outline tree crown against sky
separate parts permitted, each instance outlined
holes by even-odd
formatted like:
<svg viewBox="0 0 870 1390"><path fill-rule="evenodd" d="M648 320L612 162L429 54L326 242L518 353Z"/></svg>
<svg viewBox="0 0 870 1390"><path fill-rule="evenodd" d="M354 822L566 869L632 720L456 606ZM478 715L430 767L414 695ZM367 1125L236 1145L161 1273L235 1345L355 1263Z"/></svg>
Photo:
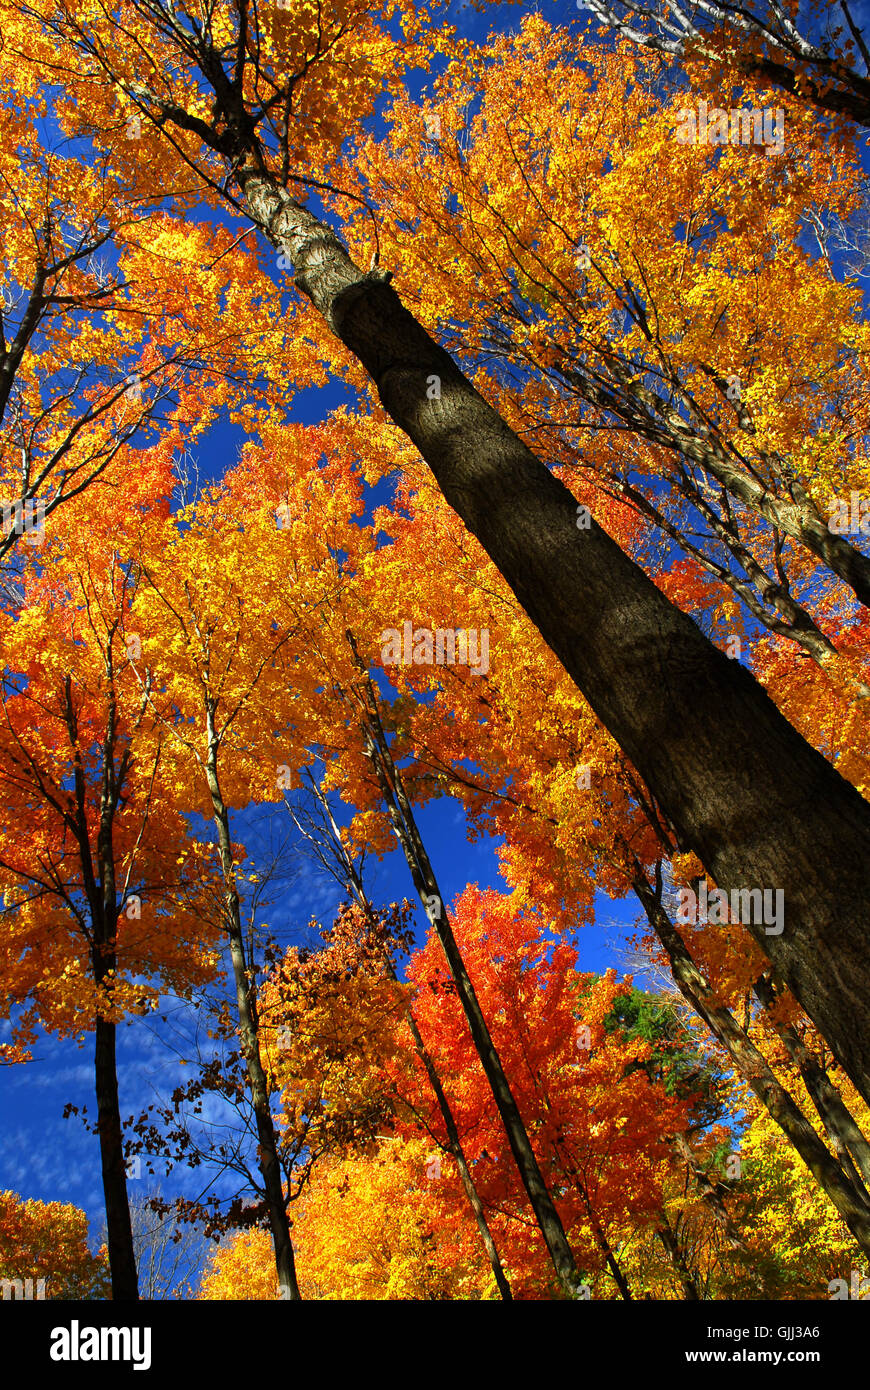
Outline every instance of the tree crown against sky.
<svg viewBox="0 0 870 1390"><path fill-rule="evenodd" d="M760 1099L805 1157L829 1146L813 1170L842 1218L863 1240L862 1148L818 1074L819 1056L860 1110L839 1063L866 1087L859 1037L831 983L845 969L861 1012L859 910L865 781L866 563L860 530L825 526L831 503L864 488L864 305L834 242L848 246L865 191L846 102L833 111L821 88L686 48L677 82L656 55L600 37L578 50L577 31L528 17L481 53L421 9L394 7L284 5L169 6L143 0L121 8L4 5L2 79L10 99L7 218L19 220L4 270L17 349L5 353L10 428L3 474L23 502L45 494L48 532L37 556L18 543L8 589L3 769L17 817L8 834L6 911L37 957L61 938L20 899L25 882L60 894L92 828L101 871L89 907L113 962L141 934L132 999L152 959L182 993L202 942L181 959L200 919L237 949L235 998L261 1148L272 1102L256 1008L260 937L248 921L236 825L248 802L271 808L306 770L339 815L346 852L383 854L398 824L423 912L464 935L468 899L444 895L409 812L451 795L479 832L503 835L506 930L540 907L562 932L593 916L597 890L637 892L668 963L690 991L729 1066L759 1056L773 1077ZM501 1032L486 959L466 940L491 1034L459 1047L452 1070L480 1091L477 1121L461 1097L450 1096L470 1178L489 1100L473 1051L498 1092L497 1049L522 1122L538 1154L522 1178L544 1230L548 1186L576 1258L626 1288L622 1198L584 1179L525 1085L522 1059ZM778 163L763 149L690 145L673 138L681 102L715 75L722 104L782 98L789 136ZM667 893L707 875L727 886L781 881L789 899L789 933L777 941L758 919L674 933ZM710 1260L690 1270L671 1202L680 1164L653 1139L633 1190L683 1292L713 1279ZM238 468L185 511L177 458L224 418L246 439ZM287 425L295 391L338 381L352 406L319 427ZM22 1003L40 993L61 1029L74 992L52 957L47 975L9 968ZM487 632L487 667L433 663L426 635ZM139 907L166 895L165 912L118 917L117 872L151 856ZM641 1125L648 1071L638 1064L612 1083ZM397 670L385 660L382 634L411 622L414 662ZM562 1077L564 1037L541 1030L541 1077ZM76 996L76 1007L114 1028L120 981L107 1001ZM38 824L41 873L35 878L20 831ZM486 1113L493 1148L510 1096ZM206 851L202 817L213 817L219 855ZM84 761L93 791L71 810ZM838 68L833 87L860 95L860 83ZM454 961L453 982L473 1018L472 998ZM428 1269L419 1225L406 1248ZM83 895L75 886L60 910L74 920ZM427 70L441 78L419 103L417 82ZM782 1086L791 1086L811 1118L790 1111ZM522 1204L522 1184L504 1172L505 1193ZM839 870L837 921L824 917ZM701 1207L685 1215L685 1231L702 1231ZM109 1212L110 1257L124 1240Z"/></svg>

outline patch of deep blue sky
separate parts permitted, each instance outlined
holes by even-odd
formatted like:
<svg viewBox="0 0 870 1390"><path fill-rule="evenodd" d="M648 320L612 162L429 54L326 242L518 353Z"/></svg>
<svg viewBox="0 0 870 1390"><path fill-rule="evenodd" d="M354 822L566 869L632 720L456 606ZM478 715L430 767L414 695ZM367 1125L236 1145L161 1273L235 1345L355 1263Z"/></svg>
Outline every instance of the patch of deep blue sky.
<svg viewBox="0 0 870 1390"><path fill-rule="evenodd" d="M0 1142L0 1185L33 1197L73 1201L87 1210L96 1231L103 1213L97 1144L76 1119L60 1120L66 1101L93 1110L92 1037L86 1037L81 1047L42 1034L29 1066L0 1071L4 1124ZM281 803L250 807L233 814L232 835L247 847L249 872L271 867L274 872L259 913L282 944L317 945L317 934L310 921L328 924L342 895L334 882L311 864ZM119 1030L118 1058L123 1116L137 1114L189 1078L198 1024L187 1007L167 997L161 1017L135 1021ZM443 797L417 809L417 817L445 896L450 902L469 882L501 888L493 839L468 842L464 813L453 799ZM593 970L620 963L626 928L637 919L634 903L615 904L598 894L595 924L579 934L581 967ZM455 0L446 16L465 36L483 43L488 33L516 30L530 6L491 4L483 14ZM202 484L218 480L237 457L246 435L224 419L197 445L196 462ZM367 885L373 901L382 904L414 895L403 857L397 851L367 865ZM296 391L287 411L290 419L316 425L340 404L354 404L346 386L335 381L326 387ZM548 20L572 25L580 34L591 20L569 0L537 6ZM162 1181L165 1193L200 1194L206 1176L178 1170ZM434 74L411 74L408 85L413 100L428 101ZM368 492L366 513L393 497L389 481ZM200 216L242 230L238 219L203 208ZM276 287L287 305L294 292L276 267ZM233 1179L216 1182L215 1191L226 1197L235 1189ZM346 821L351 810L336 802L337 819ZM382 109L372 128L385 129ZM418 913L418 939L426 922ZM210 1119L225 1119L211 1106ZM8 1036L8 1027L1 1026L0 1038Z"/></svg>

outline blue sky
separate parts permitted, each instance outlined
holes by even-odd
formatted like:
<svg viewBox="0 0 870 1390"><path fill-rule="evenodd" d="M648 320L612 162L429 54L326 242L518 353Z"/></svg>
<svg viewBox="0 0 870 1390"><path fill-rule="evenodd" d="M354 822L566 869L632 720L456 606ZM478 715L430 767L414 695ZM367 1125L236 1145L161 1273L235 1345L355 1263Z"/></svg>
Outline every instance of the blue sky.
<svg viewBox="0 0 870 1390"><path fill-rule="evenodd" d="M94 1112L92 1038L89 1034L82 1046L43 1035L36 1046L31 1064L0 1069L0 1106L4 1120L0 1142L0 1188L10 1188L25 1197L73 1202L87 1210L95 1234L103 1215L98 1145L76 1117L61 1118L67 1102ZM189 1023L185 1011L172 1012L170 1025L138 1020L119 1029L118 1056L122 1116L135 1114L191 1075L181 1063ZM500 888L494 841L468 842L463 813L452 798L422 807L417 817L448 903L470 882ZM307 924L313 915L327 925L340 897L337 887L302 861L292 865L292 875L279 901L265 915L283 941L312 943ZM579 935L580 965L583 970L602 970L610 965L623 966L618 952L638 915L634 900L617 904L598 894L595 922ZM512 4L491 6L484 15L455 0L449 17L467 36L482 39L490 27L515 28L530 7ZM403 856L396 852L370 867L369 892L376 904L414 896ZM196 459L202 483L216 479L235 458L240 437L238 431L220 425L199 446ZM234 835L252 850L289 829L289 817L276 826L271 819L282 814L271 805L234 816ZM294 403L294 419L317 424L345 397L339 388L300 393ZM537 6L549 20L585 25L589 18L569 0ZM162 1181L166 1195L181 1189L192 1195L201 1183L183 1174ZM9 1037L8 1025L0 1025L0 1040Z"/></svg>

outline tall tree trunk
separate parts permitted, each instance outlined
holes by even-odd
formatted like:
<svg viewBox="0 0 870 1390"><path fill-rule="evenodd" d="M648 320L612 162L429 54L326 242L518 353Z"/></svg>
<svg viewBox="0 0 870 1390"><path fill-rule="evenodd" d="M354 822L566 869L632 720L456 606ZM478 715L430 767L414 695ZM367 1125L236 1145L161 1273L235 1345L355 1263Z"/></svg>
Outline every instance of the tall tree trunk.
<svg viewBox="0 0 870 1390"><path fill-rule="evenodd" d="M380 270L364 274L352 262L334 231L293 200L277 179L250 158L235 171L251 217L295 265L295 281L374 380L387 413L417 446L446 499L481 543L601 721L643 776L685 846L695 851L720 889L784 889L786 930L769 936L761 922L747 926L870 1104L870 935L866 930L866 904L870 897L870 807L827 761L796 732L745 668L718 651L594 521L584 529L574 497L488 405L448 355L408 313Z"/></svg>
<svg viewBox="0 0 870 1390"><path fill-rule="evenodd" d="M448 1139L448 1149L456 1162L464 1190L475 1220L500 1295L503 1300L512 1301L512 1292L487 1221L483 1206L465 1157L454 1115L431 1055L425 1044L410 1006L406 1015L416 1050L425 1070L445 1126ZM377 927L376 916L356 867L343 842L326 797L311 778L312 788L328 821L335 856L339 861L345 885L355 899L372 927ZM393 980L399 980L388 952L384 949L383 956L385 967Z"/></svg>
<svg viewBox="0 0 870 1390"><path fill-rule="evenodd" d="M866 1200L870 1205L870 1145L818 1059L803 1042L795 1028L774 1023L777 1032L790 1056L797 1066L812 1101L824 1125L840 1163L864 1192ZM762 1006L770 1010L776 1001L774 989L770 981L762 976L754 985L754 991Z"/></svg>
<svg viewBox="0 0 870 1390"><path fill-rule="evenodd" d="M96 846L96 873L90 847L84 771L78 749L77 718L73 702L71 677L67 675L64 682L66 722L74 754L74 780L79 850L84 885L89 904L93 936L91 963L98 999L98 1011L95 1023L95 1084L112 1296L114 1301L139 1301L138 1276L128 1196L116 1060L116 1024L104 1015L111 1012L117 957L117 930L118 912L113 843L113 822L127 765L127 755L123 756L117 773L114 764L117 723L114 695L110 692L106 729L102 747L100 801Z"/></svg>
<svg viewBox="0 0 870 1390"><path fill-rule="evenodd" d="M259 1158L273 1243L280 1297L298 1301L301 1297L296 1276L294 1257L276 1137L270 1106L267 1078L262 1064L259 1045L259 1028L254 980L249 977L245 956L239 895L236 886L228 813L217 774L217 741L214 734L213 715L210 708L207 712L208 743L205 772L211 798L225 888L225 924L228 935L235 988L241 1050L245 1061L258 1138Z"/></svg>
<svg viewBox="0 0 870 1390"><path fill-rule="evenodd" d="M367 752L395 833L404 854L416 891L443 949L472 1038L474 1046L499 1111L518 1170L562 1288L568 1297L576 1298L582 1282L561 1221L540 1168L449 921L441 892L384 733L376 696L368 671L361 661L352 634L347 635L362 676L361 709Z"/></svg>
<svg viewBox="0 0 870 1390"><path fill-rule="evenodd" d="M696 965L660 900L660 890L653 889L640 868L632 885L643 906L650 924L667 953L675 981L684 996L728 1052L739 1072L744 1077L796 1150L838 1212L864 1253L870 1256L870 1208L859 1190L829 1152L793 1099L778 1080L769 1065L727 1008L718 1003L714 993Z"/></svg>
<svg viewBox="0 0 870 1390"><path fill-rule="evenodd" d="M107 1228L107 1240L113 1301L137 1301L139 1297L137 1271L129 1207L116 1064L116 1024L98 1016L95 1031L95 1077L98 1114L98 1131Z"/></svg>
<svg viewBox="0 0 870 1390"><path fill-rule="evenodd" d="M398 794L399 772L392 766L390 788L385 775L383 789L388 808L400 813L394 817L394 825L416 888L443 949L469 1028L474 1045L501 1117L518 1170L561 1285L569 1297L576 1297L581 1281L564 1229L535 1156L522 1119L451 927L440 888L414 823L408 824L409 805L391 803L391 790Z"/></svg>
<svg viewBox="0 0 870 1390"><path fill-rule="evenodd" d="M587 1215L597 1243L604 1256L610 1272L616 1283L623 1301L633 1301L633 1296L627 1279L606 1236L603 1228L593 1214L588 1198L584 1194L587 1210Z"/></svg>
<svg viewBox="0 0 870 1390"><path fill-rule="evenodd" d="M409 1010L407 1017L418 1055L422 1062L442 1116L447 1134L449 1151L455 1159L465 1193L473 1214L500 1295L503 1300L512 1301L512 1293L484 1212L484 1208L466 1160L454 1116L431 1056L426 1048L413 1015Z"/></svg>

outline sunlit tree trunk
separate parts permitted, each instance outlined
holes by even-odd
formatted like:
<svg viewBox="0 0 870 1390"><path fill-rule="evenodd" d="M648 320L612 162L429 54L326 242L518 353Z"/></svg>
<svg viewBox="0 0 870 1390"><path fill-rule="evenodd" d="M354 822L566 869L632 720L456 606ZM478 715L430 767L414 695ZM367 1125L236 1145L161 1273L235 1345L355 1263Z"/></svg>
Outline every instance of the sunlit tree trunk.
<svg viewBox="0 0 870 1390"><path fill-rule="evenodd" d="M559 1216L533 1150L527 1132L454 935L441 891L384 733L375 691L351 635L347 634L361 673L361 707L366 749L392 825L407 862L414 886L442 947L471 1035L472 1041L500 1115L517 1168L561 1286L567 1297L576 1298L582 1282Z"/></svg>
<svg viewBox="0 0 870 1390"><path fill-rule="evenodd" d="M456 1162L462 1184L501 1297L505 1300L512 1301L512 1292L487 1221L484 1209L465 1156L454 1115L433 1059L423 1039L410 1007L406 1016L417 1053L424 1068L444 1122L448 1140L448 1149ZM328 821L332 846L341 868L347 889L355 899L372 927L377 925L374 910L352 858L346 849L326 798L312 780L312 788ZM398 977L388 952L384 951L383 959L386 970L395 981Z"/></svg>
<svg viewBox="0 0 870 1390"><path fill-rule="evenodd" d="M276 1135L271 1112L267 1077L261 1061L255 984L247 968L241 919L241 910L233 860L228 813L218 778L218 745L214 730L213 709L207 709L207 746L205 773L212 804L224 885L224 924L229 940L242 1054L245 1062L258 1139L258 1157L273 1243L280 1297L292 1300L300 1299Z"/></svg>

